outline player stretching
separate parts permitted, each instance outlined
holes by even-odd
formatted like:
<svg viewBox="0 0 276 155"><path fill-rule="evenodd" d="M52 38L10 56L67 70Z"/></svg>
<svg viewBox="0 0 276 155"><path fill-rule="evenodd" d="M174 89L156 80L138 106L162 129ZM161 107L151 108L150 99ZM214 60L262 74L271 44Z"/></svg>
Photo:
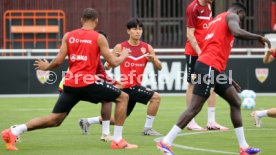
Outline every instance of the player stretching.
<svg viewBox="0 0 276 155"><path fill-rule="evenodd" d="M69 68L70 68L65 77L64 86L64 90L60 95L51 114L43 117L35 118L24 124L17 125L3 131L2 132L2 137L8 150L17 150L16 145L15 147L17 137L27 131L52 127L56 127L60 126L73 107L81 100L88 101L93 103L113 101L116 101L115 117L114 138L111 145L112 149L137 148L137 145L129 144L122 138L122 132L126 114L126 108L128 100L128 95L111 85L104 82L96 82L97 79L95 75L98 62L101 53L108 63L109 62L114 67L120 64L128 55L128 51L123 51L119 57L113 56L109 51L109 47L106 38L95 31L94 30L98 23L98 15L97 11L91 8L84 9L81 20L82 22L82 28L77 29L67 33L63 36L61 48L55 59L53 59L50 64L47 60L36 60L34 65L36 69L47 70L54 69L64 62L66 56L68 55L69 61Z"/></svg>
<svg viewBox="0 0 276 155"><path fill-rule="evenodd" d="M212 4L213 0L194 0L187 8L186 14L187 28L187 40L185 48L186 61L187 71L187 78L188 86L186 94L186 102L187 108L191 100L193 88L194 86L192 82L195 73L194 70L195 64L199 54L202 52L201 50L203 46L205 34L208 27L208 24L212 19L211 2ZM210 130L229 130L229 129L216 123L215 116L216 94L211 88L210 96L207 101L208 103L208 118L207 129ZM196 123L193 118L187 126L187 129L192 130L206 130L201 127Z"/></svg>
<svg viewBox="0 0 276 155"><path fill-rule="evenodd" d="M101 116L103 120L102 123L102 134L100 140L107 142L108 141L112 141L113 137L110 134L110 120L112 108L112 102L103 102L101 105ZM110 84L112 84L116 87L119 88L121 87L120 82L114 80L110 77L107 74L104 69L100 59L99 58L98 65L96 71L96 76ZM80 124L86 124L81 120L79 123L84 135L88 134L88 130L87 126L83 126ZM64 78L63 78L60 83L59 86L59 91L62 92L63 88ZM101 31L96 31L101 34L106 38L107 38L107 36L105 32Z"/></svg>
<svg viewBox="0 0 276 155"><path fill-rule="evenodd" d="M127 32L129 35L129 40L116 45L113 50L113 53L121 53L124 48L128 50L130 54L120 66L121 76L121 82L123 86L123 91L129 95L129 101L127 107L127 116L129 116L133 110L137 102L147 105L148 104L146 121L144 126L143 135L161 135L157 131L153 130L152 126L159 107L160 101L160 95L156 92L142 86L141 85L144 70L148 61L152 62L155 67L159 70L161 70L162 66L160 62L156 56L152 46L144 42L140 41L141 36L143 32L143 25L138 19L134 18L127 22ZM82 118L80 122L86 122L80 125L82 126L87 126L87 128L92 124L98 124L102 121L101 117L97 117L87 118ZM111 118L111 124L114 124L114 118ZM109 69L109 63L104 65Z"/></svg>
<svg viewBox="0 0 276 155"><path fill-rule="evenodd" d="M244 18L246 14L246 9L241 3L234 3L229 9L228 11L218 15L213 21L209 23L209 27L206 34L204 46L200 55L195 65L195 72L197 76L194 87L191 103L187 110L181 115L177 123L164 138L163 140L157 143L157 147L161 150L163 154L169 155L173 155L171 147L176 137L189 122L194 117L199 113L208 97L210 96L210 91L211 87L215 87L214 91L224 99L227 101L230 106L230 116L239 145L240 149L240 155L254 155L260 152L260 149L249 146L245 138L240 109L241 101L237 93L240 89L236 88L236 84L231 82L224 72L231 50L234 41L234 37L247 40L258 40L262 43L268 43L270 48L270 41L259 35L250 33L240 28L240 23Z"/></svg>

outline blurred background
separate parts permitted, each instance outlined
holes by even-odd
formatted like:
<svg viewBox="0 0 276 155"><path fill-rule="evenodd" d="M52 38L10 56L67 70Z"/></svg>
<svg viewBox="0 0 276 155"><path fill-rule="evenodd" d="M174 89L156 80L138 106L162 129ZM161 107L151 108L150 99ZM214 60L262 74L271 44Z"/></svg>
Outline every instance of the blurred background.
<svg viewBox="0 0 276 155"><path fill-rule="evenodd" d="M63 64L60 68L54 71L58 75L55 82L50 84L39 82L40 76L49 76L49 74L42 75L34 70L33 65L34 60L38 58L45 58L49 60L53 59L58 51L64 33L72 30L81 27L80 19L83 9L90 7L95 8L99 13L99 25L96 29L106 31L111 49L117 44L128 39L126 31L126 22L132 17L138 17L143 21L144 29L142 40L152 45L164 66L162 72L158 72L152 68L152 63L148 65L145 72L146 77L153 72L158 75L154 79L150 79L143 84L161 93L178 94L185 92L187 84L185 79L186 71L184 49L186 38L186 20L185 18L186 8L193 0L1 0L0 3L0 70L4 71L0 79L0 94L57 94L57 86L62 76L61 72L67 70L67 63ZM258 41L244 41L236 39L228 66L228 69L232 71L233 76L240 84L244 89L252 89L259 93L276 93L276 88L273 81L276 77L276 72L272 65L263 65L262 58L266 50ZM244 4L247 8L247 16L245 22L242 23L242 27L251 32L268 36L274 46L276 42L276 4L275 0L215 0L212 5L213 17L224 11L234 2L239 2ZM163 81L158 78L160 73L168 75L169 79ZM111 72L115 77L119 78L118 68ZM174 72L180 71L179 79Z"/></svg>

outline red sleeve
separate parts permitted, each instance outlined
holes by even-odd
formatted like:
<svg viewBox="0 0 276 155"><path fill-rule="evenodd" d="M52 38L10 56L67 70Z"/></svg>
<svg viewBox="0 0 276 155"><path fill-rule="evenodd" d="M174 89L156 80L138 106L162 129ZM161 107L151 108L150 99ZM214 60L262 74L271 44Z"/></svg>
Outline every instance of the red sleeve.
<svg viewBox="0 0 276 155"><path fill-rule="evenodd" d="M113 84L117 81L113 80L110 76L108 76L104 69L100 59L99 60L96 72L97 76L102 79L109 83Z"/></svg>
<svg viewBox="0 0 276 155"><path fill-rule="evenodd" d="M196 9L193 8L195 7L190 7L190 5L187 9L186 14L186 19L187 27L190 28L194 28L196 27L197 19Z"/></svg>

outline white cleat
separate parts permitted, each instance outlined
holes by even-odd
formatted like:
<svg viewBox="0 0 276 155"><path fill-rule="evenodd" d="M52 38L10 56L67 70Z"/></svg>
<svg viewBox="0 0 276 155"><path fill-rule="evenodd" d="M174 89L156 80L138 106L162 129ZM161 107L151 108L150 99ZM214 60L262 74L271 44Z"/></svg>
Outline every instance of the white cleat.
<svg viewBox="0 0 276 155"><path fill-rule="evenodd" d="M102 134L101 138L100 139L100 140L105 142L109 142L113 140L113 136L112 136L109 134L105 135L107 134Z"/></svg>
<svg viewBox="0 0 276 155"><path fill-rule="evenodd" d="M262 121L261 123L261 118L256 115L256 111L253 111L251 114L251 116L253 119L256 127L261 127Z"/></svg>
<svg viewBox="0 0 276 155"><path fill-rule="evenodd" d="M229 129L229 128L222 126L219 124L215 122L208 122L207 127L206 126L207 130L215 130L228 131Z"/></svg>
<svg viewBox="0 0 276 155"><path fill-rule="evenodd" d="M206 129L205 129L200 126L195 122L191 123L191 122L187 125L187 129L189 130L198 131L206 131Z"/></svg>

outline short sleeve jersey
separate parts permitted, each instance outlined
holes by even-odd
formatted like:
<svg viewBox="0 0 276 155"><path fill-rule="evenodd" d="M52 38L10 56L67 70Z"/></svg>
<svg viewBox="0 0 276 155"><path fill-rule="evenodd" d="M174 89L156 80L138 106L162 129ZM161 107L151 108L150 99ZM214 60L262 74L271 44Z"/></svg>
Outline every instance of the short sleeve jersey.
<svg viewBox="0 0 276 155"><path fill-rule="evenodd" d="M188 28L195 28L195 30L194 34L200 49L202 49L207 28L208 28L208 24L212 19L212 13L210 4L203 6L199 4L198 0L194 0L187 8L186 13L186 23ZM186 55L197 56L197 54L193 49L188 39L187 40L185 48L185 53Z"/></svg>

